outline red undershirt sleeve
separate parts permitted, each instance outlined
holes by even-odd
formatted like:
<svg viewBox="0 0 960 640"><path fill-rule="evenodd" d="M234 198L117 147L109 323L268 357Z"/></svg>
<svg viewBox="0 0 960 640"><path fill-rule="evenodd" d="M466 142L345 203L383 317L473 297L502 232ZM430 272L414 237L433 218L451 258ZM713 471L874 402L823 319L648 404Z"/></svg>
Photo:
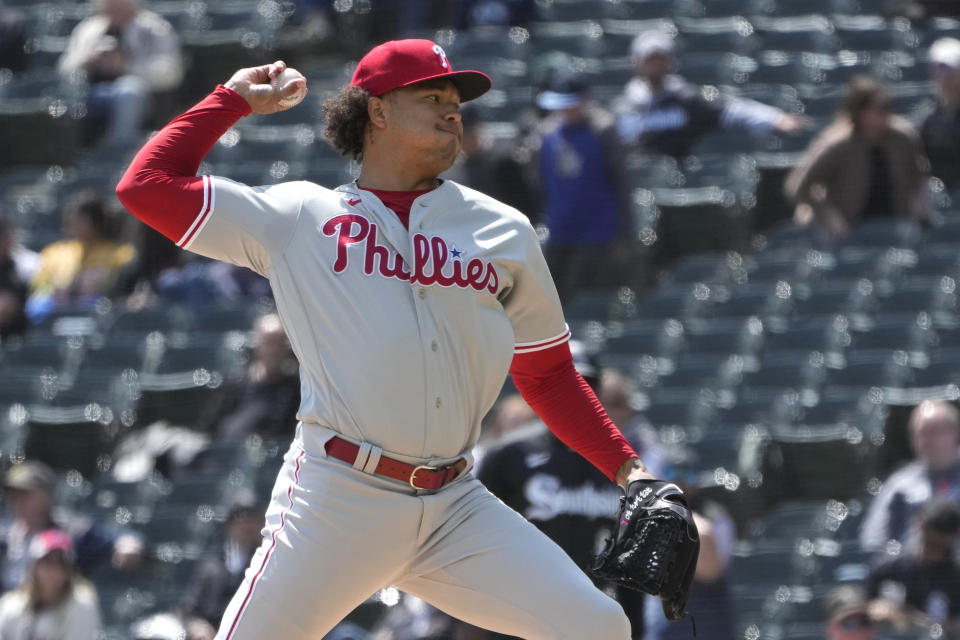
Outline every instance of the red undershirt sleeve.
<svg viewBox="0 0 960 640"><path fill-rule="evenodd" d="M529 405L559 439L585 458L612 480L625 461L638 456L606 413L593 391L576 370L570 352L568 342L547 349L515 355L510 370L515 386Z"/></svg>
<svg viewBox="0 0 960 640"><path fill-rule="evenodd" d="M214 91L196 105L170 122L141 148L117 185L116 193L121 202L134 216L182 246L189 242L189 231L195 227L194 223L213 206L209 179L196 175L202 160L221 136L241 118L252 112L246 100L234 91L220 84Z"/></svg>

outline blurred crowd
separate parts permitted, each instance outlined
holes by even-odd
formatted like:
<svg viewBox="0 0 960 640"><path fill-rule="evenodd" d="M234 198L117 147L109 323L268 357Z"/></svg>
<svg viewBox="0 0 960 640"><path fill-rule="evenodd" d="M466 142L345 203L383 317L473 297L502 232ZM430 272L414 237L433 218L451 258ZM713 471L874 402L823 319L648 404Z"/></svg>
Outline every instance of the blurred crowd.
<svg viewBox="0 0 960 640"><path fill-rule="evenodd" d="M677 74L674 40L662 31L639 32L628 50L634 73L615 100L599 100L584 75L564 66L553 69L536 98L536 121L521 123L521 135L506 141L489 136L479 109L464 107L464 153L447 175L519 208L542 227L544 251L564 302L595 287L627 285L641 291L655 284L661 267L633 227L631 178L623 160L630 154L683 159L702 137L718 130L815 136L782 187L795 207L793 222L817 247L833 247L863 220L900 217L923 225L930 215L929 188L931 176L950 189L960 187L960 40L940 38L929 48L933 93L925 110L910 120L896 113L883 81L864 75L851 79L833 120L817 133L812 119L752 100L705 90ZM825 600L823 635L831 639L871 638L876 627L906 633L938 627L942 637L960 637L960 413L953 403L926 401L914 409L907 428L914 458L887 477L865 510L860 531L861 548L872 555L869 574L833 590ZM94 310L104 298L127 310L181 304L194 308L224 303L252 306L270 298L268 283L253 273L186 254L165 238L123 215L108 186L74 192L62 206L62 237L36 253L23 246L9 215L0 216L0 338L24 334L65 310ZM85 640L97 637L101 626L93 578L139 571L149 551L142 532L56 508L58 474L39 460L12 465L5 477L4 524L0 537L0 640ZM84 145L129 152L168 112L186 73L176 30L142 0L95 0L93 14L75 26L57 69L66 78L85 82ZM547 533L585 569L606 535L620 493L599 472L556 440L509 385L485 424L476 471L491 491ZM730 511L672 465L655 428L635 408L632 381L612 370L603 370L581 344L573 343L576 366L652 471L687 489L701 533L701 556L690 606L700 638L733 638L734 613L728 571L742 527ZM290 438L299 401L297 365L276 314L264 314L250 326L244 371L203 408L195 428L211 443ZM203 560L183 588L183 601L172 617L170 636L209 640L261 537L263 496L240 491L229 499L218 553ZM533 0L462 0L442 3L368 2L368 11L351 13L370 42L443 24L464 28L487 24L528 24L536 13ZM414 598L401 597L372 631L347 623L329 637L389 640L494 638L490 634L455 621ZM613 591L633 622L634 638L648 640L689 637L686 623L667 624L655 603L633 592ZM331 1L300 0L291 19L291 33L307 40L333 38L346 17ZM0 67L19 74L25 69L23 20L0 0ZM931 3L892 3L891 12L941 11ZM147 471L177 475L148 449ZM176 463L185 468L203 462L203 444ZM118 450L143 456L145 439Z"/></svg>

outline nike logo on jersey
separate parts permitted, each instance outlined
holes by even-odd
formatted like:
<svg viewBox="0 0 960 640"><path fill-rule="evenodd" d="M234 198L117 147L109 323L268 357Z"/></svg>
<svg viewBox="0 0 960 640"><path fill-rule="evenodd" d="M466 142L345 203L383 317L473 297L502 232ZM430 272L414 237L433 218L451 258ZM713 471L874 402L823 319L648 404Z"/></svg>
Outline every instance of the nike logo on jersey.
<svg viewBox="0 0 960 640"><path fill-rule="evenodd" d="M348 205L353 206L354 206L362 202L362 199L357 199L355 200L348 200Z"/></svg>
<svg viewBox="0 0 960 640"><path fill-rule="evenodd" d="M325 235L337 237L337 257L333 266L334 273L342 273L349 267L350 245L361 245L363 249L363 273L368 276L377 273L383 276L428 286L434 284L446 287L456 287L488 292L495 295L499 289L499 280L494 266L490 263L475 257L467 261L458 259L462 252L456 249L457 257L451 260L452 251L444 240L437 236L429 237L419 233L412 236L414 260L413 271L408 269L402 257L377 242L377 225L362 216L354 214L345 214L329 219L321 230Z"/></svg>

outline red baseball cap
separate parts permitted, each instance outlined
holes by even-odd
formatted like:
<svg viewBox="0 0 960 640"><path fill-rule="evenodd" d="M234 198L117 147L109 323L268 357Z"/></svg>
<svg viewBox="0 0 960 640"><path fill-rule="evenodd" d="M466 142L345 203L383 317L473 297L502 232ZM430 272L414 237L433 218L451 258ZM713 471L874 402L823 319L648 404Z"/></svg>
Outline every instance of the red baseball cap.
<svg viewBox="0 0 960 640"><path fill-rule="evenodd" d="M492 85L492 81L486 74L471 70L455 71L441 46L427 39L405 39L386 42L373 48L360 61L352 77L351 85L361 87L374 96L380 96L394 89L437 78L449 78L457 88L462 102L475 99L488 91Z"/></svg>

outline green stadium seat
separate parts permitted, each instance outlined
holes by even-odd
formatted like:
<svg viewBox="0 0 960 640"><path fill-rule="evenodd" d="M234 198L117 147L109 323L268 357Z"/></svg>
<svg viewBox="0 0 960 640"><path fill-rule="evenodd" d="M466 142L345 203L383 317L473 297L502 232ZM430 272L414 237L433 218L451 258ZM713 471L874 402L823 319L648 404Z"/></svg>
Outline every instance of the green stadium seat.
<svg viewBox="0 0 960 640"><path fill-rule="evenodd" d="M776 502L788 496L792 499L833 499L842 501L860 497L865 490L871 461L869 447L859 439L862 434L846 425L812 426L798 425L791 428L778 430L772 434L764 458L763 468L764 488L770 502Z"/></svg>
<svg viewBox="0 0 960 640"><path fill-rule="evenodd" d="M211 398L221 390L222 378L218 373L212 373L205 369L199 369L182 372L159 374L144 374L133 384L126 403L133 404L136 418L133 422L138 425L146 425L159 420L166 420L172 424L189 427L194 425L198 419L200 410Z"/></svg>
<svg viewBox="0 0 960 640"><path fill-rule="evenodd" d="M837 51L839 43L833 33L832 23L826 17L819 15L800 15L802 16L758 17L752 20L762 44L761 48L792 52L815 52L819 54L831 54ZM812 5L805 13L809 14L816 12Z"/></svg>
<svg viewBox="0 0 960 640"><path fill-rule="evenodd" d="M89 477L98 471L98 458L107 451L106 429L112 420L113 413L106 407L94 404L72 407L49 407L34 405L28 407L27 436L24 448L26 457L43 461L55 469L65 470L76 470Z"/></svg>

